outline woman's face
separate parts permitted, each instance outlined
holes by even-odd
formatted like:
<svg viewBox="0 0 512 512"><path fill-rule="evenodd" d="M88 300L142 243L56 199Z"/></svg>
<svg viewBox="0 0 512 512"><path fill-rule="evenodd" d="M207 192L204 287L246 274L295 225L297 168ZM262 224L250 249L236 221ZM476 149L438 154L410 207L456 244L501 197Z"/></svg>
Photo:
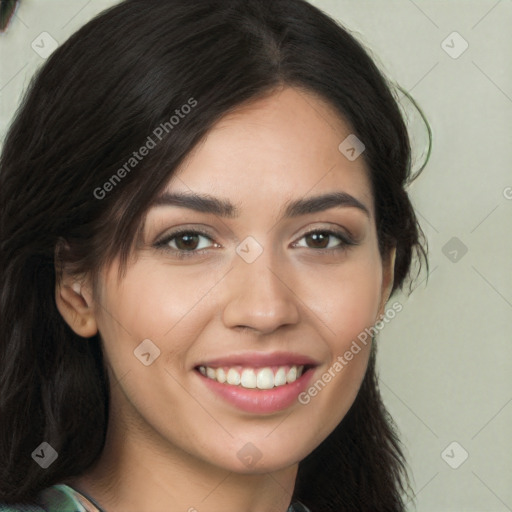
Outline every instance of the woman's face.
<svg viewBox="0 0 512 512"><path fill-rule="evenodd" d="M182 454L233 472L265 472L293 465L315 449L335 428L354 401L366 369L371 341L360 343L358 335L377 321L392 282L390 266L382 263L378 249L372 194L363 158L349 159L338 147L352 132L325 103L301 91L289 87L220 120L168 183L165 193L148 211L142 242L121 281L117 281L118 261L104 271L96 295L95 318L111 373L113 421L120 436L146 442L161 453ZM315 365L294 382L283 384L287 377L293 382L293 366ZM247 387L214 381L211 376L236 382L240 378ZM176 194L204 199L188 199L180 204L171 197ZM338 194L337 199L310 201L321 196Z"/></svg>

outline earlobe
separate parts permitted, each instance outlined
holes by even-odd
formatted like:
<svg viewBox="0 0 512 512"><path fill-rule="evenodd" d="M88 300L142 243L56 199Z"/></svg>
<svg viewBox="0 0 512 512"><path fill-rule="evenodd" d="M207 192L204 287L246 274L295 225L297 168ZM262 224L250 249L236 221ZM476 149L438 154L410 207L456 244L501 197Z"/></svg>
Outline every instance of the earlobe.
<svg viewBox="0 0 512 512"><path fill-rule="evenodd" d="M378 315L378 320L384 313L385 307L388 300L390 296L394 281L394 270L396 255L396 246L390 250L386 259L383 265L383 274L381 292L381 300Z"/></svg>
<svg viewBox="0 0 512 512"><path fill-rule="evenodd" d="M93 304L92 297L82 285L70 277L72 276L65 276L60 283L56 283L55 296L56 304L59 311L66 322L76 334L82 337L87 338L94 336L98 331Z"/></svg>

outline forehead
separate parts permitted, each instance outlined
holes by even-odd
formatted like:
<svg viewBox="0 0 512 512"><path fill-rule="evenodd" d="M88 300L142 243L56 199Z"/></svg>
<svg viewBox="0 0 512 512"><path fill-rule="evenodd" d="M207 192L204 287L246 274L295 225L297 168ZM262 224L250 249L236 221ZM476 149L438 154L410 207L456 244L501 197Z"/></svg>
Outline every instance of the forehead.
<svg viewBox="0 0 512 512"><path fill-rule="evenodd" d="M256 207L276 207L288 199L330 192L334 190L350 194L364 202L373 215L370 185L366 166L362 156L350 161L338 147L352 132L351 128L328 103L310 93L294 88L288 87L277 91L266 97L247 104L223 117L209 132L202 142L195 147L168 183L167 191L206 193L235 199L239 204Z"/></svg>

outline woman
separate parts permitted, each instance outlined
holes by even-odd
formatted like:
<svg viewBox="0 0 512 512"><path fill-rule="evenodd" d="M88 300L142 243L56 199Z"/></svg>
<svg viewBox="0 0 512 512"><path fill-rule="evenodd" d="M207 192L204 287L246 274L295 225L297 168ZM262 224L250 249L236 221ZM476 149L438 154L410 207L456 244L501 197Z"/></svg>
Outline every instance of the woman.
<svg viewBox="0 0 512 512"><path fill-rule="evenodd" d="M92 20L57 49L36 77L6 139L0 166L2 241L1 435L0 510L207 511L403 511L409 487L398 437L379 395L375 366L374 326L401 305L386 306L390 297L406 281L414 253L424 257L420 229L404 188L410 180L410 148L406 128L389 86L363 48L337 23L303 0L126 0Z"/></svg>

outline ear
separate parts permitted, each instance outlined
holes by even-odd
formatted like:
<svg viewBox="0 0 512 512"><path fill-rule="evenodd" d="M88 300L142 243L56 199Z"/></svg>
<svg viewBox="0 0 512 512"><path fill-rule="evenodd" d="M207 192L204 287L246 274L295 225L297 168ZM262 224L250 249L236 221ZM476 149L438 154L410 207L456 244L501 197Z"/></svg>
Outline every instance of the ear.
<svg viewBox="0 0 512 512"><path fill-rule="evenodd" d="M94 303L92 297L92 293L89 286L86 282L79 282L76 278L65 271L63 271L60 278L57 278L55 293L55 298L57 307L60 313L66 322L76 334L82 337L87 338L94 336L98 331L95 314Z"/></svg>
<svg viewBox="0 0 512 512"><path fill-rule="evenodd" d="M378 313L377 320L384 314L385 307L388 300L390 296L394 281L394 267L396 255L396 246L389 250L387 256L383 262L383 271L381 291L381 300Z"/></svg>

